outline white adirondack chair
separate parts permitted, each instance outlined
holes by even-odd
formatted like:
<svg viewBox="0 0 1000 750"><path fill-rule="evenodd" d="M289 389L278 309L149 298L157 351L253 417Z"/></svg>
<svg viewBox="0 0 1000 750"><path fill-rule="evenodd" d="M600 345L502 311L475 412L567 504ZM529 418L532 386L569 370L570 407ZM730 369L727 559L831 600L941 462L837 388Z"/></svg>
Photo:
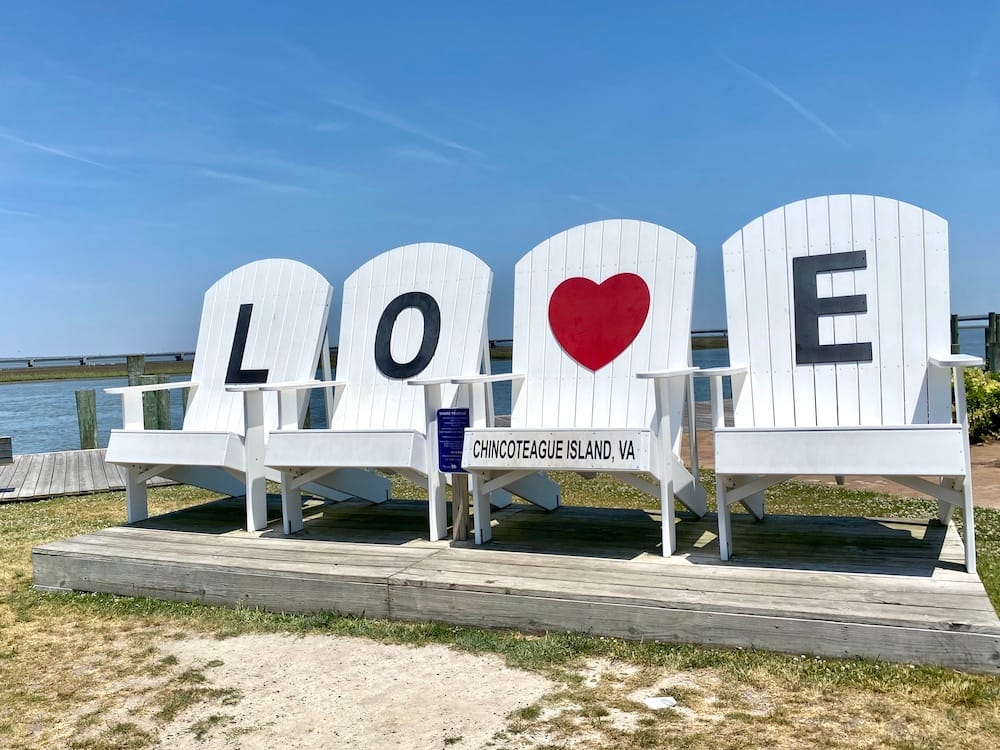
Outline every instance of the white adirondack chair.
<svg viewBox="0 0 1000 750"><path fill-rule="evenodd" d="M863 195L836 195L792 203L754 220L726 241L723 248L731 367L700 371L712 378L713 407L721 557L726 561L732 552L731 505L741 501L758 519L763 518L763 490L798 474L880 475L938 499L942 522L947 522L954 507L963 509L967 568L976 570L971 477L963 368L983 364L979 358L950 354L947 222L934 214L897 200ZM722 377L732 376L735 426L725 427L722 408ZM957 416L952 416L951 379Z"/></svg>
<svg viewBox="0 0 1000 750"><path fill-rule="evenodd" d="M270 435L266 464L282 471L283 512L286 534L302 529L301 488L313 482L377 503L388 499L387 487L370 485L374 474L362 475L358 469L381 469L398 473L429 489L429 538L436 541L447 534L446 477L439 471L437 451L437 409L466 407L466 393L449 382L452 376L490 372L486 321L492 278L490 268L470 252L445 244L419 243L384 252L361 267L345 282L334 401L329 430L298 430L296 421L281 419L281 429ZM518 489L532 495L556 495L557 489L545 480L528 478ZM492 412L491 396L481 394L480 408ZM296 390L283 389L282 403Z"/></svg>
<svg viewBox="0 0 1000 750"><path fill-rule="evenodd" d="M700 517L706 511L706 498L697 477L697 453L692 439L692 475L679 460L684 398L688 391L694 425L690 334L696 248L670 229L635 220L609 220L579 226L552 237L521 258L516 267L515 282L513 374L455 379L456 383L484 386L499 379L513 380L511 428L488 427L483 414L477 414L464 439L463 465L470 473L476 543L492 538L487 494L537 470L571 470L586 475L596 471L612 472L629 484L660 500L663 520L662 547L664 556L675 552L674 497ZM639 476L647 471L659 480L659 487Z"/></svg>
<svg viewBox="0 0 1000 750"><path fill-rule="evenodd" d="M314 380L321 352L325 353L326 331L333 288L318 272L299 262L285 259L266 259L247 264L226 275L205 293L191 381L106 389L122 396L124 429L112 431L105 461L126 467L127 522L148 517L146 481L156 475L230 495L246 495L248 530L266 528L266 475L263 459L268 430L278 425L277 398L254 389L245 397L236 391L253 383ZM145 430L143 424L142 395L154 390L190 389L182 430ZM301 422L308 407L304 398L297 401L287 418Z"/></svg>

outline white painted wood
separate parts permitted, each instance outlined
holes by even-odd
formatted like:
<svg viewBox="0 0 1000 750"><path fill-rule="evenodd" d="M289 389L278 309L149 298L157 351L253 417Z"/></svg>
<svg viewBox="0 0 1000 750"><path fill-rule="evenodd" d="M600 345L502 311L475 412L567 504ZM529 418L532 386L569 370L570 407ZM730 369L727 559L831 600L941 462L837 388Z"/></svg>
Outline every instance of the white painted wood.
<svg viewBox="0 0 1000 750"><path fill-rule="evenodd" d="M112 430L105 461L128 468L127 503L129 521L146 518L145 490L140 479L155 466L159 475L186 481L217 491L231 491L234 485L247 495L248 530L257 530L266 527L265 478L277 479L277 473L267 474L262 463L268 431L278 426L278 394L228 387L226 381L242 307L252 304L243 357L237 364L241 370L267 370L266 382L307 380L314 377L327 325L332 288L320 274L300 262L284 259L265 259L242 266L216 282L205 294L191 383L109 389L123 398L124 430ZM191 388L182 430L143 430L141 394L147 391L184 387ZM300 424L306 407L304 397L299 400L295 421Z"/></svg>
<svg viewBox="0 0 1000 750"><path fill-rule="evenodd" d="M747 477L827 473L946 477L947 482L919 484L946 505L966 505L971 495L967 426L951 417L950 371L934 362L960 369L973 363L950 358L947 224L943 219L914 206L890 199L860 195L838 195L815 198L783 206L748 224L723 244L731 364L748 372L747 376L733 375L734 428L723 426L716 406L715 446L722 557L726 560L731 550L729 507L735 501L747 502ZM864 251L866 266L816 274L818 298L864 296L866 311L819 315L819 345L870 343L872 361L801 362L795 347L803 332L796 330L795 258ZM969 571L975 570L974 538L970 533L966 546ZM720 375L711 392L721 399ZM955 403L964 402L964 393L955 392ZM965 519L972 528L971 504Z"/></svg>
<svg viewBox="0 0 1000 750"><path fill-rule="evenodd" d="M462 465L479 475L471 483L477 543L490 538L488 506L477 493L518 479L522 468L570 468L581 471L652 471L670 496L664 512L664 555L673 553L673 484L693 489L680 499L699 515L705 512L704 493L700 486L673 475L686 471L681 463L670 458L679 448L685 394L690 370L690 330L695 261L694 245L673 231L650 223L628 220L608 220L575 227L549 238L519 260L515 268L514 333L511 427L467 432ZM556 459L482 459L473 455L479 439L514 440L526 435L548 435L559 440L585 436L593 440L615 440L624 433L649 436L649 458L622 465L621 458L591 457L585 462ZM590 342L608 337L620 320L635 318L634 337L621 334L618 347L608 346L603 358L571 341L577 320L585 317L583 341ZM645 316L628 314L626 306L642 296L648 290L649 308ZM655 370L669 371L648 381L637 374ZM562 310L568 323L552 322ZM594 313L613 297L606 313ZM486 386L465 378L457 382ZM660 390L660 408L653 394ZM563 296L571 286L574 295Z"/></svg>
<svg viewBox="0 0 1000 750"><path fill-rule="evenodd" d="M489 374L489 360L484 348L492 273L486 264L470 252L442 243L418 243L386 251L358 268L345 282L338 353L338 387L335 392L329 429L304 431L285 427L269 435L266 465L281 470L285 488L300 486L307 480L379 503L387 497L388 482L371 475L365 477L347 469L376 468L397 470L418 476L429 487L429 537L435 541L446 536L445 478L438 470L436 428L437 408L468 407L468 391L450 381L453 377ZM378 324L400 295L416 295L432 298L440 314L440 334L431 356L424 366L399 378L383 371L376 363ZM410 363L418 355L428 322L435 316L406 306L392 320L388 350L396 364ZM302 527L298 517L290 528Z"/></svg>
<svg viewBox="0 0 1000 750"><path fill-rule="evenodd" d="M824 428L764 428L760 430L745 428L728 428L717 432L715 453L728 475L771 474L884 475L891 467L892 473L915 476L960 476L964 474L965 457L968 452L963 443L964 436L960 425L934 425L916 427Z"/></svg>

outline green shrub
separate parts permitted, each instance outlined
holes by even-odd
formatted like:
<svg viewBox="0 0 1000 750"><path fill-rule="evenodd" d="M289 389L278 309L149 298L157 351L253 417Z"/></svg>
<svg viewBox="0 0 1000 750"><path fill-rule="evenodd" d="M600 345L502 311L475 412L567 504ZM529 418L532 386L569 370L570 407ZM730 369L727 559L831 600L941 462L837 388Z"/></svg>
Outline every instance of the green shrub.
<svg viewBox="0 0 1000 750"><path fill-rule="evenodd" d="M970 434L970 440L979 441L986 437L1000 438L1000 374L989 373L977 368L969 368L964 371L966 388Z"/></svg>

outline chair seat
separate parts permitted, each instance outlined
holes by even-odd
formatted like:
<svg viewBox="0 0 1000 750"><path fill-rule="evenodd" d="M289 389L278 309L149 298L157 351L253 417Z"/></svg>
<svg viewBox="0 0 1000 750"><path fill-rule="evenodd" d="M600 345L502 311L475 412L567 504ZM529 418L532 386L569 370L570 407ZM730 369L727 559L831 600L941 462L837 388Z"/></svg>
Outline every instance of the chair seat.
<svg viewBox="0 0 1000 750"><path fill-rule="evenodd" d="M463 450L463 467L468 470L479 471L494 469L516 470L627 471L650 471L650 431L640 429L518 429L490 428L486 429L466 429Z"/></svg>
<svg viewBox="0 0 1000 750"><path fill-rule="evenodd" d="M307 430L290 430L271 433L267 450L267 465L276 469L334 468L409 468L425 472L425 436L417 431L403 430L374 431Z"/></svg>
<svg viewBox="0 0 1000 750"><path fill-rule="evenodd" d="M961 425L908 425L902 426L765 428L720 428L715 431L715 466L717 473L725 475L809 474L861 475L960 476L966 473L966 446Z"/></svg>
<svg viewBox="0 0 1000 750"><path fill-rule="evenodd" d="M182 430L148 430L140 431L112 430L105 460L114 464L203 466L220 467L241 472L245 470L244 450L241 436L226 432L202 432Z"/></svg>

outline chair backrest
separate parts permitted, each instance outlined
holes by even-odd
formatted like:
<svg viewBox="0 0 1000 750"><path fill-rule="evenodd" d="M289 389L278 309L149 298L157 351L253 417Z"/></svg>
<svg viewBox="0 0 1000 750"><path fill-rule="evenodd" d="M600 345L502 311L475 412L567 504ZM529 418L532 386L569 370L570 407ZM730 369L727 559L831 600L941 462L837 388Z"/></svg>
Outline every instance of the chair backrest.
<svg viewBox="0 0 1000 750"><path fill-rule="evenodd" d="M733 378L735 426L842 426L926 424L950 421L949 372L928 366L928 355L947 355L950 351L947 221L929 212L896 200L864 195L835 195L791 203L754 220L727 240L723 246L730 357L732 364L749 366L749 376Z"/></svg>
<svg viewBox="0 0 1000 750"><path fill-rule="evenodd" d="M243 394L227 392L225 387L230 384L303 380L315 377L328 323L332 287L320 273L299 262L286 259L266 259L250 263L234 270L215 283L205 294L191 381L198 385L188 402L183 426L185 430L225 431L244 434ZM265 426L275 430L278 426L276 394L265 393Z"/></svg>
<svg viewBox="0 0 1000 750"><path fill-rule="evenodd" d="M651 381L637 379L636 372L690 365L690 336L696 248L686 239L665 227L634 220L608 220L574 227L545 241L521 258L515 269L515 291L513 372L526 375L512 387L512 426L522 428L649 428L655 409ZM683 383L678 381L680 396L669 399L678 427L683 404Z"/></svg>
<svg viewBox="0 0 1000 750"><path fill-rule="evenodd" d="M342 317L338 347L337 379L347 384L336 392L331 427L346 430L412 429L423 431L426 425L422 388L406 385L409 379L473 375L488 371L486 323L493 273L481 259L458 247L437 243L418 243L390 250L370 260L351 275L344 284ZM458 387L447 384L443 389L442 407L458 406Z"/></svg>

